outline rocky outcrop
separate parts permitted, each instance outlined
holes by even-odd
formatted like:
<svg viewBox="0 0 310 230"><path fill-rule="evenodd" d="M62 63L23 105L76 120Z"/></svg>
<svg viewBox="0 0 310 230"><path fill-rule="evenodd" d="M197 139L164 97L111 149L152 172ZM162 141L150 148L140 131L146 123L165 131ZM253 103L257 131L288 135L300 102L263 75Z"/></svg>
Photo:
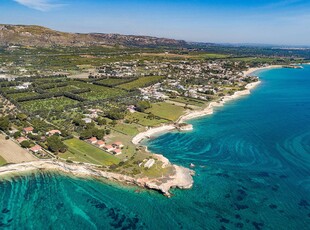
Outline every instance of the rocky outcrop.
<svg viewBox="0 0 310 230"><path fill-rule="evenodd" d="M173 165L174 167L175 173L170 176L157 178L153 178L141 177L137 178L112 172L102 170L97 166L86 164L67 163L56 160L41 160L39 161L29 162L17 164L12 164L0 167L0 175L2 178L6 176L15 176L24 174L29 172L38 171L52 171L61 172L78 177L87 177L104 178L110 180L152 189L159 191L165 195L169 197L171 195L169 191L172 188L177 188L186 189L191 188L193 184L193 180L192 175L195 173L191 170L179 166Z"/></svg>

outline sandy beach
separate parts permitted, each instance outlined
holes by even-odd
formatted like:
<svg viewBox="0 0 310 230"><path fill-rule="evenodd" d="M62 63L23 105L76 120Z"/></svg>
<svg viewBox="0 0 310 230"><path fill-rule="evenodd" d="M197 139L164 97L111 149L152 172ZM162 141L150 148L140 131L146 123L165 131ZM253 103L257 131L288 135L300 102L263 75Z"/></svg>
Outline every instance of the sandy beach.
<svg viewBox="0 0 310 230"><path fill-rule="evenodd" d="M132 139L132 143L136 145L140 143L143 139L148 138L149 138L155 134L156 134L173 130L176 128L174 125L165 125L158 127L154 128L150 128L146 131L138 134Z"/></svg>
<svg viewBox="0 0 310 230"><path fill-rule="evenodd" d="M242 96L250 94L250 91L262 82L258 81L256 82L250 83L245 86L245 90L235 92L233 95L229 96L225 96L218 102L210 102L208 106L204 109L200 110L191 111L183 115L178 119L176 123L180 123L178 124L184 123L189 120L201 117L208 115L213 114L214 110L214 107L217 107L222 106L227 102L238 98ZM132 143L136 145L137 145L144 139L149 138L155 135L155 134L167 132L176 129L175 125L169 124L171 125L164 125L159 127L153 128L151 128L144 132L142 132L138 134L132 139ZM252 71L256 71L258 69L256 69Z"/></svg>
<svg viewBox="0 0 310 230"><path fill-rule="evenodd" d="M248 70L244 71L243 72L244 76L250 75L251 74L259 70L270 69L278 68L282 68L284 66L280 65L271 65L269 66L261 67L249 68Z"/></svg>
<svg viewBox="0 0 310 230"><path fill-rule="evenodd" d="M237 99L237 98L250 94L252 89L253 89L261 83L260 81L256 81L258 82L253 82L248 84L245 86L245 90L235 92L234 94L229 96L225 96L218 102L212 102L205 108L201 110L197 110L191 111L183 115L178 119L176 123L184 123L189 120L201 117L208 115L213 114L214 110L214 106L215 107L223 106L226 102ZM175 125L164 125L159 127L153 128L151 128L144 132L142 132L138 134L132 139L132 143L136 145L140 143L143 139L149 138L156 134L170 131L176 129ZM249 75L255 72L256 71L265 69L282 68L282 65L270 65L270 66L251 68L243 72L244 76Z"/></svg>

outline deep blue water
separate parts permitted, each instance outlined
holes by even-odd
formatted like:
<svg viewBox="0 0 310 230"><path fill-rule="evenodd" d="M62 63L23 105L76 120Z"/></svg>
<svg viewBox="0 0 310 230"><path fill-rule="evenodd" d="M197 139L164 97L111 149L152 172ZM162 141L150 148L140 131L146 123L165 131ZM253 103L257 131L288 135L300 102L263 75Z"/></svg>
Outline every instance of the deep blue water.
<svg viewBox="0 0 310 230"><path fill-rule="evenodd" d="M167 133L147 143L151 151L164 154L174 163L189 166L190 162L196 165L195 185L191 190L173 190L174 195L170 200L155 192L142 190L138 194L135 187L123 187L109 183L103 183L93 180L83 180L47 173L14 178L0 183L0 228L21 229L40 229L44 228L63 229L235 229L309 229L310 222L310 65L302 69L277 69L258 72L262 82L252 93L217 109L214 115L191 121L194 126L194 131L186 133Z"/></svg>

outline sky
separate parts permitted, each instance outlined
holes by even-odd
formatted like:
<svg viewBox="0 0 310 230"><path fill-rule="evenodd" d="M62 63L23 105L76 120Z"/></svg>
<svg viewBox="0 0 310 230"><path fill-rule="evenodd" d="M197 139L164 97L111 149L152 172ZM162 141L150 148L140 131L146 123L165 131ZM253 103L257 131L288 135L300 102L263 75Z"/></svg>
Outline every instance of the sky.
<svg viewBox="0 0 310 230"><path fill-rule="evenodd" d="M187 1L181 0L56 0L0 0L0 24L23 24L40 25L61 31L86 33L90 32L144 35L181 39L188 41L222 43L248 43L290 45L310 45L310 0L193 0Z"/></svg>

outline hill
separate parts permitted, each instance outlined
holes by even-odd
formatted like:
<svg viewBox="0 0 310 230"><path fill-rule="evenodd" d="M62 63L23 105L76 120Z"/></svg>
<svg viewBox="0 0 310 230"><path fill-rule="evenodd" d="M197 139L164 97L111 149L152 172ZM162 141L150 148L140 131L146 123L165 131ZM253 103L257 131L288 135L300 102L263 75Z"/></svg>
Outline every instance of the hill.
<svg viewBox="0 0 310 230"><path fill-rule="evenodd" d="M25 46L47 47L56 46L97 46L106 45L111 46L115 45L132 46L144 47L171 46L181 47L186 45L186 41L146 36L123 35L117 34L89 33L85 34L77 33L67 33L53 30L45 27L33 25L16 25L0 24L0 46L18 45Z"/></svg>

